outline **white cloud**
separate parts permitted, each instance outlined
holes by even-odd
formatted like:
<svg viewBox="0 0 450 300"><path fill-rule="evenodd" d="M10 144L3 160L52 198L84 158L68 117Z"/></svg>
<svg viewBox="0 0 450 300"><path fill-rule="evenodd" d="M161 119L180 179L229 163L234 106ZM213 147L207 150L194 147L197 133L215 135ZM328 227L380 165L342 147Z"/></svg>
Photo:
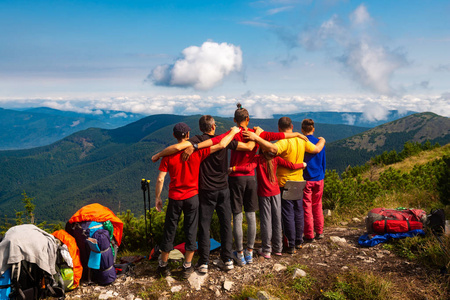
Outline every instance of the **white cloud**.
<svg viewBox="0 0 450 300"><path fill-rule="evenodd" d="M276 114L290 114L313 111L363 112L366 120L371 121L385 118L388 110L398 110L402 112L411 111L423 112L428 111L433 112L442 116L450 117L450 93L432 96L424 95L408 95L397 97L380 96L376 97L350 95L346 96L327 95L319 96L295 96L265 95L254 93L246 93L246 94L234 97L226 96L214 96L186 95L139 97L111 97L83 99L0 99L0 107L6 108L33 107L47 106L52 108L75 111L85 113L96 113L100 110L107 110L122 111L147 115L160 114L177 114L181 115L204 114L209 114L217 116L232 117L236 108L236 103L240 102L249 111L251 118L269 118ZM352 124L355 120L348 118L347 123Z"/></svg>
<svg viewBox="0 0 450 300"><path fill-rule="evenodd" d="M383 95L393 95L398 93L398 89L392 87L391 82L394 73L399 69L408 65L405 53L398 50L392 50L378 40L374 21L367 10L366 6L362 4L351 13L347 21L341 19L338 15L334 15L329 19L316 28L310 28L301 32L298 36L298 42L306 49L310 51L316 51L323 50L329 58L340 63L344 72L360 86L372 92ZM289 47L292 47L292 43L287 43ZM282 40L286 40L285 35Z"/></svg>
<svg viewBox="0 0 450 300"><path fill-rule="evenodd" d="M242 52L240 47L225 43L218 44L218 43L208 41L203 43L201 47L191 46L182 51L182 58L178 59L173 65L161 65L154 68L148 78L151 81L156 85L183 87L192 87L197 90L209 90L218 85L222 82L224 78L232 72L240 71L242 67Z"/></svg>

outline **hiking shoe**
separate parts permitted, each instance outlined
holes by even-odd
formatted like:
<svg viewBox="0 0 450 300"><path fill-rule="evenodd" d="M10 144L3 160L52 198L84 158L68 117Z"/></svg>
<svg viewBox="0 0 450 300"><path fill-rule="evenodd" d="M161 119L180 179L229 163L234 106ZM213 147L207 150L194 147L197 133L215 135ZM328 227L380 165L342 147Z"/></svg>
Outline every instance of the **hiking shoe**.
<svg viewBox="0 0 450 300"><path fill-rule="evenodd" d="M187 267L187 268L183 266L183 278L187 279L194 271L194 267L193 266Z"/></svg>
<svg viewBox="0 0 450 300"><path fill-rule="evenodd" d="M271 257L271 253L269 252L263 252L262 249L261 249L258 254L266 259L270 259Z"/></svg>
<svg viewBox="0 0 450 300"><path fill-rule="evenodd" d="M199 273L204 274L208 273L208 265L206 264L200 264L202 265L197 264L195 267Z"/></svg>
<svg viewBox="0 0 450 300"><path fill-rule="evenodd" d="M252 264L253 262L253 251L248 251L247 248L244 252L244 258L247 264Z"/></svg>
<svg viewBox="0 0 450 300"><path fill-rule="evenodd" d="M157 272L158 276L163 277L171 276L170 275L170 271L168 267L168 266L163 267L159 266L158 265Z"/></svg>
<svg viewBox="0 0 450 300"><path fill-rule="evenodd" d="M236 251L234 251L233 254L233 258L237 265L242 267L244 265L248 263L246 261L243 254Z"/></svg>
<svg viewBox="0 0 450 300"><path fill-rule="evenodd" d="M274 252L273 254L276 256L282 256L282 253L280 252Z"/></svg>
<svg viewBox="0 0 450 300"><path fill-rule="evenodd" d="M312 243L316 240L313 238L309 239L307 238L303 238L304 243Z"/></svg>
<svg viewBox="0 0 450 300"><path fill-rule="evenodd" d="M324 238L324 234L316 234L315 239L319 240Z"/></svg>
<svg viewBox="0 0 450 300"><path fill-rule="evenodd" d="M287 252L289 254L295 254L296 252L296 251L295 247L288 247Z"/></svg>
<svg viewBox="0 0 450 300"><path fill-rule="evenodd" d="M224 262L223 261L223 265L222 269L225 271L228 271L233 269L234 267L233 260L229 259L228 261Z"/></svg>

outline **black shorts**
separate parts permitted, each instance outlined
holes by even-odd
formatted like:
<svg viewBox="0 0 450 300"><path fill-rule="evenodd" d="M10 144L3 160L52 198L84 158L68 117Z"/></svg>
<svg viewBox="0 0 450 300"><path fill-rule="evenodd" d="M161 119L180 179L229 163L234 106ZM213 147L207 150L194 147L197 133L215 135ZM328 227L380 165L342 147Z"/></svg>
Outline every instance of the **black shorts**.
<svg viewBox="0 0 450 300"><path fill-rule="evenodd" d="M169 252L173 249L173 245L178 224L181 213L184 213L184 230L186 238L185 250L189 251L193 251L197 250L196 238L197 236L198 214L199 202L198 194L192 197L184 200L174 200L169 198L169 202L165 218L163 238L160 249L165 252Z"/></svg>
<svg viewBox="0 0 450 300"><path fill-rule="evenodd" d="M232 214L242 213L242 205L245 212L256 212L258 209L257 182L255 176L229 176L229 185Z"/></svg>

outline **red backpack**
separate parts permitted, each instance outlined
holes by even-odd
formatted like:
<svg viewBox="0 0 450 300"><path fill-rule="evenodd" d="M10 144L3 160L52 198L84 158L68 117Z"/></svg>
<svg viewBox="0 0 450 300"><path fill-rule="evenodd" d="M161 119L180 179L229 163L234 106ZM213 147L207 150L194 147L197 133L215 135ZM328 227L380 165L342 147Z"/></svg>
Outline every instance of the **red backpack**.
<svg viewBox="0 0 450 300"><path fill-rule="evenodd" d="M401 208L397 209L373 208L368 214L366 221L367 232L380 234L391 233L398 233L407 232L416 229L422 229L425 222L426 222L427 216L425 211L420 209L405 209Z"/></svg>

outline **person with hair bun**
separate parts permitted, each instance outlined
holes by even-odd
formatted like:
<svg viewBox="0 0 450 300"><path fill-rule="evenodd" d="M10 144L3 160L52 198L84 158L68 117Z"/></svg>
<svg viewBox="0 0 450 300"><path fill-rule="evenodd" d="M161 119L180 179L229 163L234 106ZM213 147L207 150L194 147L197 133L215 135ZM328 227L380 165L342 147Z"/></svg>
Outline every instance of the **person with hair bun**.
<svg viewBox="0 0 450 300"><path fill-rule="evenodd" d="M237 265L241 266L253 263L253 251L256 235L256 212L258 208L257 184L254 169L248 170L235 170L229 174L229 185L232 211L233 215L233 232L236 249L233 253L233 258ZM247 109L243 108L241 104L237 102L237 108L234 114L234 121L241 131L234 136L234 139L243 142L247 141L242 132L254 132L266 141L271 141L297 137L306 139L305 136L297 132L291 132L287 133L281 132L266 132L257 126L253 129L248 128L250 118ZM258 148L257 143L251 151L241 151L231 150L230 166L234 167L246 165L252 162ZM242 228L243 218L243 209L247 220L247 243L245 251L243 244L243 232Z"/></svg>

